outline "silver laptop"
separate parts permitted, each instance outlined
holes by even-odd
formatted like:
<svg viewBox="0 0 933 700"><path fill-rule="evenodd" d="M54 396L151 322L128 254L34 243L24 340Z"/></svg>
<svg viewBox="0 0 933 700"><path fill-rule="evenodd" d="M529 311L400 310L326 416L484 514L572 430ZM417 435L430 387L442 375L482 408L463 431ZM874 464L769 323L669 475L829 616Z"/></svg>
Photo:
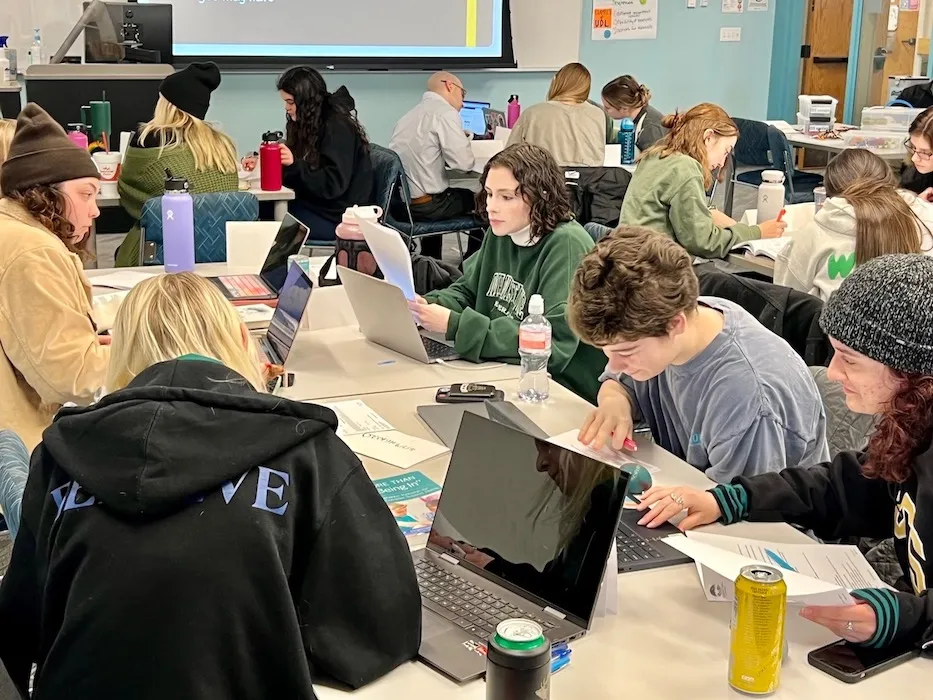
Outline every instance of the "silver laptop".
<svg viewBox="0 0 933 700"><path fill-rule="evenodd" d="M426 548L412 554L422 596L422 640L418 658L460 683L484 674L486 643L499 622L511 618L533 619L542 625L551 644L579 638L589 629L626 492L628 473L471 413L464 413Z"/></svg>
<svg viewBox="0 0 933 700"><path fill-rule="evenodd" d="M284 366L287 360L297 335L299 327L310 300L314 283L300 266L293 263L289 269L284 281L271 322L267 330L254 333L261 350L268 361L274 364Z"/></svg>
<svg viewBox="0 0 933 700"><path fill-rule="evenodd" d="M444 444L450 448L454 447L460 428L463 414L469 412L524 432L534 437L545 440L549 437L544 431L511 402L505 401L486 401L457 404L433 404L418 406L416 410L418 415Z"/></svg>
<svg viewBox="0 0 933 700"><path fill-rule="evenodd" d="M432 363L441 360L452 360L458 357L451 344L438 335L418 330L402 292L397 286L371 276L338 265L337 271L358 321L361 332L369 341L385 347L424 363Z"/></svg>

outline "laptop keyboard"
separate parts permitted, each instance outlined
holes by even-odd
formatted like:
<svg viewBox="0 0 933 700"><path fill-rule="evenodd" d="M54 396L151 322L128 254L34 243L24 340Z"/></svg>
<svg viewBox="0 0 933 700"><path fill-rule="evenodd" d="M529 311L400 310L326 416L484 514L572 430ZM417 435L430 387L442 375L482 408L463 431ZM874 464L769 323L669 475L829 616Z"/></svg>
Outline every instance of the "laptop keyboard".
<svg viewBox="0 0 933 700"><path fill-rule="evenodd" d="M500 622L514 618L532 619L548 630L557 626L554 622L511 604L500 597L473 584L426 559L420 559L415 566L423 604L429 609L451 621L469 633L488 638Z"/></svg>
<svg viewBox="0 0 933 700"><path fill-rule="evenodd" d="M616 542L617 554L619 563L632 563L654 559L661 559L662 555L649 541L643 538L623 522L619 522L616 535Z"/></svg>
<svg viewBox="0 0 933 700"><path fill-rule="evenodd" d="M421 336L421 338L429 360L446 359L455 355L453 348L446 344L429 337Z"/></svg>

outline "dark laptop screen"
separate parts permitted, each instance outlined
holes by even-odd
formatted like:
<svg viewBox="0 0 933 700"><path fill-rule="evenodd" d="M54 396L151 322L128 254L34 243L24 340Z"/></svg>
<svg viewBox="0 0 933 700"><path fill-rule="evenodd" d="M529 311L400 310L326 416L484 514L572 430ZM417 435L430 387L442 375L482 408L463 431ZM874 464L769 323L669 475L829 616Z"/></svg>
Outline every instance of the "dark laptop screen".
<svg viewBox="0 0 933 700"><path fill-rule="evenodd" d="M261 269L260 276L269 288L279 294L285 282L288 269L288 257L299 253L309 233L309 228L287 213L280 226L273 244Z"/></svg>
<svg viewBox="0 0 933 700"><path fill-rule="evenodd" d="M590 620L625 496L628 474L605 464L469 413L464 414L429 539L431 550L444 552L526 591L551 606L586 622Z"/></svg>
<svg viewBox="0 0 933 700"><path fill-rule="evenodd" d="M276 308L267 333L267 339L281 362L286 360L296 337L301 320L310 298L313 285L311 280L300 266L294 263L289 270L288 274L279 296Z"/></svg>

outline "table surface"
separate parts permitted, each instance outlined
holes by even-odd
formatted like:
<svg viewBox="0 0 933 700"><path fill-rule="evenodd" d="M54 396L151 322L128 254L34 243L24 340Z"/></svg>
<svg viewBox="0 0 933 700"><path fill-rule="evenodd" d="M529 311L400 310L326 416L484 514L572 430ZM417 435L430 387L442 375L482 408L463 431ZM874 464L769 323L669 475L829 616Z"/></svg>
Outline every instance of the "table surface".
<svg viewBox="0 0 933 700"><path fill-rule="evenodd" d="M791 124L778 120L772 120L765 123L778 127L785 135L789 143L796 146L837 153L850 148L843 139L821 139L806 135L799 131ZM890 153L871 151L886 161L899 161L904 159L906 151ZM837 124L837 126L847 126L849 125ZM858 128L850 126L850 130Z"/></svg>
<svg viewBox="0 0 933 700"><path fill-rule="evenodd" d="M774 273L775 261L765 256L759 255L754 255L747 253L730 253L727 259L728 262L742 269L758 273L773 279Z"/></svg>
<svg viewBox="0 0 933 700"><path fill-rule="evenodd" d="M258 188L258 183L255 183L248 191L256 196L259 201L290 201L295 199L295 194L293 190L284 187L277 191L264 191ZM99 208L115 207L120 206L120 197L106 197L98 195L97 202Z"/></svg>
<svg viewBox="0 0 933 700"><path fill-rule="evenodd" d="M552 679L552 697L567 700L616 700L621 697L669 699L718 700L741 697L729 689L726 681L731 605L706 601L692 564L621 575L618 582L618 614L596 619L588 636L573 643L572 663ZM791 654L783 667L781 687L773 698L809 700L828 696L831 691L843 691L846 700L873 700L881 696L916 695L915 689L929 685L930 660L918 659L850 687L807 665L807 652L834 640L830 633L790 612L786 631ZM455 698L484 699L486 690L482 681L458 685L419 662L410 662L352 696L359 699L398 697ZM555 434L580 426L589 405L554 383L549 401L538 406L516 401L517 380L496 383L528 416L549 433ZM433 387L360 397L401 431L430 440L439 441L415 413L417 406L433 402ZM640 438L638 458L661 468L655 479L658 483L685 483L702 488L709 484L702 473ZM807 542L805 536L787 525L744 523L730 527L710 526L709 531L726 531L732 535L787 542ZM442 484L450 456L446 454L413 467ZM364 456L363 462L372 479L399 474L400 470ZM316 690L321 698L348 698L343 692L320 686Z"/></svg>

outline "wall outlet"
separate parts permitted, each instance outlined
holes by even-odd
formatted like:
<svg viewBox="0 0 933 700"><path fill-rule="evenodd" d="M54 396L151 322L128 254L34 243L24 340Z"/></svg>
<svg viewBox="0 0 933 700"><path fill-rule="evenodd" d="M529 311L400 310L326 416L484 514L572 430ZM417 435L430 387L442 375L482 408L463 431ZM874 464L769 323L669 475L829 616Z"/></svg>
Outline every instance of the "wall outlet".
<svg viewBox="0 0 933 700"><path fill-rule="evenodd" d="M741 41L741 27L721 27L720 32L720 42L737 42Z"/></svg>

